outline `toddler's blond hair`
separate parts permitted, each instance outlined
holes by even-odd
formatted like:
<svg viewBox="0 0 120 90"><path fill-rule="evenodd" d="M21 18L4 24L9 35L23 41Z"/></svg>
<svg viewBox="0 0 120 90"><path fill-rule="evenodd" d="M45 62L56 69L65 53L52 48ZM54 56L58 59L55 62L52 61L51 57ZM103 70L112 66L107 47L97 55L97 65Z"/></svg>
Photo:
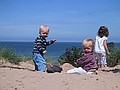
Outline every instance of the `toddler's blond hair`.
<svg viewBox="0 0 120 90"><path fill-rule="evenodd" d="M95 41L91 39L85 39L84 41L83 39L82 46L87 47L93 47L94 49Z"/></svg>
<svg viewBox="0 0 120 90"><path fill-rule="evenodd" d="M46 25L41 25L39 29L39 33L43 30L48 30L49 33L49 27Z"/></svg>

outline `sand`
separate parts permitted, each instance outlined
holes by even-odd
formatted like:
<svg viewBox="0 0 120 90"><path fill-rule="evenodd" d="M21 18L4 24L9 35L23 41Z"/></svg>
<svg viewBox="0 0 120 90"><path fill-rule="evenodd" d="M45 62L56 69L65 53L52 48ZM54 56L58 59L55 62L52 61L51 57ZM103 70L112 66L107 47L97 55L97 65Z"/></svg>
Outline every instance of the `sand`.
<svg viewBox="0 0 120 90"><path fill-rule="evenodd" d="M109 69L110 70L102 71L97 71L98 74L88 74L90 75L84 74L66 74L66 71L70 69L75 68L73 66L67 63L66 63L60 67L64 68L62 69L64 70L60 73L46 73L42 72L34 71L34 65L31 64L27 62L24 62L20 63L20 66L16 65L13 65L9 63L4 64L0 64L0 90L120 90L120 65L117 66Z"/></svg>

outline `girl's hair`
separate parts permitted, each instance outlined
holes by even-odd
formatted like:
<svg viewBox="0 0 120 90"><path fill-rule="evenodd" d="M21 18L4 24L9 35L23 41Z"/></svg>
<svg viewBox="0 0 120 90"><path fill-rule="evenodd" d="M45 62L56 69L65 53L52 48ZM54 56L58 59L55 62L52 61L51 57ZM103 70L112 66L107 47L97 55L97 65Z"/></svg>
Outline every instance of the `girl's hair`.
<svg viewBox="0 0 120 90"><path fill-rule="evenodd" d="M84 41L83 39L82 46L87 47L93 47L94 49L95 41L91 39L85 39Z"/></svg>
<svg viewBox="0 0 120 90"><path fill-rule="evenodd" d="M109 36L109 32L107 27L103 26L101 26L98 31L98 36L100 36L102 38L104 36L108 37Z"/></svg>

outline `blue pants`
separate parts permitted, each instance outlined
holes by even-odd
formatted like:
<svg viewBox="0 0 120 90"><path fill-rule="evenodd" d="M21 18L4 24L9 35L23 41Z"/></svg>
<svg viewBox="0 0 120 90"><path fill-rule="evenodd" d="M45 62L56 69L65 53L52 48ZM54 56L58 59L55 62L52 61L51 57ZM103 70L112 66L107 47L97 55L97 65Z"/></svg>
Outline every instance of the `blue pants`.
<svg viewBox="0 0 120 90"><path fill-rule="evenodd" d="M41 54L35 53L34 52L33 59L35 66L35 70L40 71L41 71L45 72L46 70L46 64L45 60Z"/></svg>

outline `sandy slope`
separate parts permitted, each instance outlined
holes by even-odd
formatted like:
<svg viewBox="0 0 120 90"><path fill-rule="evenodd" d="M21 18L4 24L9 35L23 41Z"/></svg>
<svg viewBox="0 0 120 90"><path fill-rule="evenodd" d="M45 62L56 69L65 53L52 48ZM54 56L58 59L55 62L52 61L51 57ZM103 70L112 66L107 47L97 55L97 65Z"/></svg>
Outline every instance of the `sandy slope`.
<svg viewBox="0 0 120 90"><path fill-rule="evenodd" d="M61 73L46 73L34 71L33 72L34 66L28 63L21 63L20 66L8 64L0 64L0 90L120 90L120 66L117 66L107 71L98 71L98 74L96 75L89 75L81 74L83 75L77 74L66 74L66 71L69 69L74 68L73 66L67 63L61 66L63 68L63 72Z"/></svg>

